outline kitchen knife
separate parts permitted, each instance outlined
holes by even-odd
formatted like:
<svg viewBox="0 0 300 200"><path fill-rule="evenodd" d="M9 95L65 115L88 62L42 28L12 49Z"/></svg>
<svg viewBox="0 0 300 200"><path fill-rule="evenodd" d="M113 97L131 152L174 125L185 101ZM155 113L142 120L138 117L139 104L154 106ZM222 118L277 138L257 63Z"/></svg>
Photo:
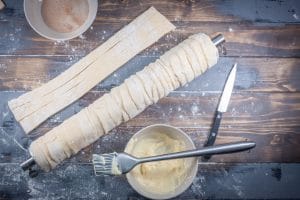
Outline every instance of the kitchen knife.
<svg viewBox="0 0 300 200"><path fill-rule="evenodd" d="M233 88L235 80L237 68L237 63L235 63L231 70L224 87L221 98L220 99L218 107L216 112L215 115L213 126L211 130L207 140L205 144L203 145L206 146L204 147L213 145L216 139L218 132L218 131L222 117L222 113L226 112L229 103ZM206 156L203 158L208 159L212 156Z"/></svg>

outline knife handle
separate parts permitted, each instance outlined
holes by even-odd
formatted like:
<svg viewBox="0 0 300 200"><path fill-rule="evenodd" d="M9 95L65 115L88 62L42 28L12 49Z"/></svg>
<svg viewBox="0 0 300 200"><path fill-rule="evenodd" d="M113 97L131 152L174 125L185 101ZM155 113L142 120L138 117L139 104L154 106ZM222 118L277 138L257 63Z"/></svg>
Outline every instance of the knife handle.
<svg viewBox="0 0 300 200"><path fill-rule="evenodd" d="M213 126L211 130L207 140L204 146L204 147L211 146L213 145L216 139L218 132L218 130L220 126L222 116L222 112L218 111L217 110L215 114ZM212 156L204 156L205 159L208 159Z"/></svg>

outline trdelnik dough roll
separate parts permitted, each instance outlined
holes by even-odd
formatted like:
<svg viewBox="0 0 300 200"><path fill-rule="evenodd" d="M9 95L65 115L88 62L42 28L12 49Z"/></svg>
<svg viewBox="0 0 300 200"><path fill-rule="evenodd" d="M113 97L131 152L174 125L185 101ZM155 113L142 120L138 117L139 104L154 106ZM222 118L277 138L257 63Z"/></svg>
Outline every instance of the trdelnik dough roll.
<svg viewBox="0 0 300 200"><path fill-rule="evenodd" d="M108 93L104 95L75 115L66 120L61 124L36 140L30 146L29 150L35 161L43 170L48 171L52 169L64 160L75 154L83 148L93 143L100 137L122 123L131 119L143 111L148 106L155 103L160 99L164 97L174 90L192 80L203 73L210 67L216 64L219 57L217 49L209 37L204 34L200 33L191 36L164 54L158 59L127 79L119 86L114 88Z"/></svg>

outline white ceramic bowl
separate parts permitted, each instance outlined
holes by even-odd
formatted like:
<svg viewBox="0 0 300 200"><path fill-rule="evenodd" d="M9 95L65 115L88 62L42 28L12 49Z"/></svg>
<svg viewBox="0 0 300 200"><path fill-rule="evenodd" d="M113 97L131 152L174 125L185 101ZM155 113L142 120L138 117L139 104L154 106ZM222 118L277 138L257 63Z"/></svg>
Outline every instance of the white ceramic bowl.
<svg viewBox="0 0 300 200"><path fill-rule="evenodd" d="M71 32L66 33L58 32L48 27L45 23L42 16L41 11L42 1L40 0L24 0L24 10L26 18L31 27L39 34L44 37L52 40L61 41L68 40L76 37L80 35L86 31L91 25L96 17L98 5L98 0L87 0L89 8L89 12L87 18L83 24L78 28L75 30Z"/></svg>
<svg viewBox="0 0 300 200"><path fill-rule="evenodd" d="M131 172L127 173L126 176L129 183L138 193L148 198L155 199L167 199L172 198L177 196L186 190L192 183L197 173L198 167L197 158L188 158L191 165L190 170L186 170L187 176L178 187L177 187L175 191L164 193L156 193L153 191L148 190L138 182ZM177 128L168 125L160 124L156 124L147 127L141 130L134 135L129 141L126 146L125 151L130 154L133 151L132 144L136 144L141 141L145 138L149 137L151 134L159 132L167 135L178 140L183 141L186 147L186 150L195 149L195 145L188 135L181 130Z"/></svg>

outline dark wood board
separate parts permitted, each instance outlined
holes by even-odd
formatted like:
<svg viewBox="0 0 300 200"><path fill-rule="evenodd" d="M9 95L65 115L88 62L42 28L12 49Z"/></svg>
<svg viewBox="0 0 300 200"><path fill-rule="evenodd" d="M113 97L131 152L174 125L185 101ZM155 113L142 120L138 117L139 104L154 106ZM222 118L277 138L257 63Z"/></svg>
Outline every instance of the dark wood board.
<svg viewBox="0 0 300 200"><path fill-rule="evenodd" d="M22 6L19 0L10 0L8 3L8 8L0 12L0 26L6 29L0 29L0 52L1 55L68 55L85 55L103 42L150 6L154 6L163 14L175 24L177 28L173 33L163 37L160 41L141 53L143 55L158 55L175 45L193 33L202 32L206 33L212 36L220 32L226 36L227 42L226 47L228 56L257 56L280 57L299 57L300 51L300 28L296 25L300 21L296 11L300 12L300 5L299 1L256 1L239 3L235 1L165 1L101 1L97 17L91 29L90 29L80 37L67 42L56 42L50 41L40 36L34 32L26 21L24 15Z"/></svg>
<svg viewBox="0 0 300 200"><path fill-rule="evenodd" d="M221 92L228 74L234 62L239 64L235 85L235 93L250 92L300 92L300 58L265 58L247 57L243 58L237 57L221 57L216 65L210 69L203 75L197 78L184 87L178 89L177 91L188 92ZM45 57L23 56L9 56L5 57L0 57L0 91L8 91L12 90L25 91L31 90L47 82L61 73L69 67L80 58L76 58L65 56L49 56ZM142 69L151 62L158 58L157 56L150 57L142 56L137 56L131 60L110 76L96 86L93 90L98 91L106 91L121 83L132 74ZM217 75L219 81L214 81Z"/></svg>
<svg viewBox="0 0 300 200"><path fill-rule="evenodd" d="M220 1L178 0L100 0L96 19L91 28L85 32L82 36L66 42L56 42L45 39L34 32L26 21L23 10L23 0L6 0L7 7L0 12L0 199L144 199L130 187L125 177L95 177L92 170L91 154L123 150L127 142L133 134L145 126L157 123L171 124L182 129L190 135L198 148L202 146L211 127L213 115L230 68L234 62L238 62L237 78L228 111L224 116L216 144L249 140L257 142L257 147L248 152L213 157L209 163L200 163L197 177L190 188L176 199L300 199L300 169L300 1L293 0L237 1L230 0ZM227 42L219 48L221 57L217 65L187 85L171 93L156 104L151 106L135 118L119 126L93 144L84 149L49 173L40 172L39 176L32 179L20 169L19 164L30 156L27 149L31 142L79 111L131 75L141 69L190 35L201 31L212 37L220 33L224 34ZM94 88L78 101L49 119L28 136L24 134L7 107L7 101L16 97L45 83L61 73L102 43L150 6L153 6L175 24L176 30L163 37L156 43L139 54Z"/></svg>
<svg viewBox="0 0 300 200"><path fill-rule="evenodd" d="M300 180L300 176L299 172L300 168L299 164L272 163L268 164L221 164L199 164L199 171L190 188L175 199L274 199L298 199L300 194L299 188ZM117 199L122 200L130 200L145 199L137 194L130 186L124 176L115 177L103 176L95 177L93 172L92 165L86 164L69 164L67 163L60 167L49 173L41 173L38 177L31 179L22 172L14 162L9 164L0 164L0 174L2 178L0 192L0 199L18 199L22 200L27 199L102 199L113 200Z"/></svg>
<svg viewBox="0 0 300 200"><path fill-rule="evenodd" d="M140 55L147 56L159 55L177 44L181 41L185 39L190 35L200 32L204 32L212 37L219 33L223 34L227 40L226 47L226 56L247 57L299 57L300 51L300 27L294 24L274 24L263 26L260 24L252 24L248 22L235 23L209 22L176 22L175 20L174 24L177 28L172 32L161 38L158 43L154 44L149 48L140 53ZM76 55L82 57L105 41L117 31L127 24L126 22L115 24L104 21L98 25L93 23L93 30L89 29L83 36L73 40L65 42L56 42L45 39L35 33L29 26L26 21L18 21L14 23L10 21L1 22L0 20L0 25L8 28L0 29L0 33L3 37L0 38L0 54L5 56L10 55L37 55L41 56L66 55ZM19 40L22 36L22 41Z"/></svg>

